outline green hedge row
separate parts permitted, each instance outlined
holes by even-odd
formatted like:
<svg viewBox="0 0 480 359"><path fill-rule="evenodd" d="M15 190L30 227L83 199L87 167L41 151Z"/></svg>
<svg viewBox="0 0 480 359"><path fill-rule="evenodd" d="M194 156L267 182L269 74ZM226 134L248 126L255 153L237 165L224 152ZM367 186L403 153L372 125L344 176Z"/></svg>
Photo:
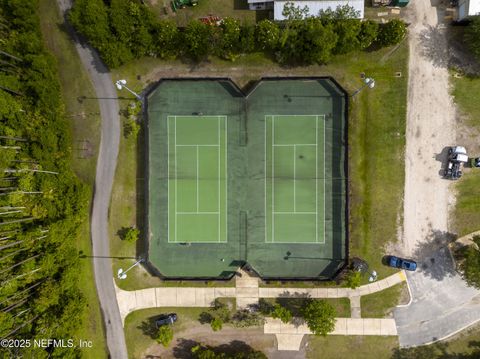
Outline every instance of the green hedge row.
<svg viewBox="0 0 480 359"><path fill-rule="evenodd" d="M157 20L149 8L137 0L111 0L109 6L102 0L76 0L69 17L71 23L100 53L102 58L109 67L114 68L135 58L146 56L158 57L164 59L187 58L198 62L212 55L232 61L242 54L261 51L275 59L280 63L297 65L328 62L333 55L346 53L357 50L393 45L402 40L406 33L406 24L400 20L392 20L384 25L369 20L363 21L356 19L354 11L348 7L340 7L335 11L327 11L316 17L305 17L299 9L290 8L288 20L280 22L264 20L254 25L246 25L233 18L225 18L219 24L209 25L195 19L190 21L185 28L178 28L174 22L169 20Z"/></svg>

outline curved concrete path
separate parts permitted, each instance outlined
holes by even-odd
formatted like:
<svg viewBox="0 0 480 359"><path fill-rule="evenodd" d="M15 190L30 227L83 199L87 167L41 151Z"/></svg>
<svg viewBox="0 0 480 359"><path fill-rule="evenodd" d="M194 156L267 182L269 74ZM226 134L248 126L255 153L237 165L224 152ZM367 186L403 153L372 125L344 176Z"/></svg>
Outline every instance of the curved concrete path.
<svg viewBox="0 0 480 359"><path fill-rule="evenodd" d="M119 146L120 132L119 107L117 99L117 93L110 77L109 71L100 59L97 53L89 46L80 42L78 38L70 26L66 24L69 31L75 42L75 46L83 65L87 71L94 86L100 107L101 119L101 140L97 164L91 220L91 232L93 255L94 272L97 291L102 311L106 331L107 345L112 359L124 359L128 358L122 323L112 280L113 276L109 248L108 217L108 211ZM72 5L72 0L57 0L58 5L64 17Z"/></svg>
<svg viewBox="0 0 480 359"><path fill-rule="evenodd" d="M247 298L249 304L258 303L258 298L275 298L280 297L303 298L355 298L384 290L406 280L406 276L403 270L379 281L364 285L356 289L344 288L268 288L258 287L254 287L251 280L247 287L244 279L238 280L235 287L165 287L153 288L131 291L126 291L119 288L112 282L115 287L118 305L123 323L129 313L141 309L160 307L210 307L215 298L228 297L233 297L237 299L237 304ZM245 273L241 278L245 278Z"/></svg>

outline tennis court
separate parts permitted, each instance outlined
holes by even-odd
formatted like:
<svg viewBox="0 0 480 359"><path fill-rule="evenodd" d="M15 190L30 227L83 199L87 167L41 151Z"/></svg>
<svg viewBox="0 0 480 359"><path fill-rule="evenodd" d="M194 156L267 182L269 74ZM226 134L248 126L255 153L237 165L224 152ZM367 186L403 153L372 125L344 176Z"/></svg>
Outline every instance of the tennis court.
<svg viewBox="0 0 480 359"><path fill-rule="evenodd" d="M182 279L232 278L239 266L248 265L264 279L329 279L344 265L347 254L347 212L346 119L346 93L330 78L261 79L244 92L228 79L163 79L148 95L146 192L146 231L148 238L148 260L152 268L164 277Z"/></svg>
<svg viewBox="0 0 480 359"><path fill-rule="evenodd" d="M266 227L265 241L269 243L325 243L324 223L325 219L324 203L325 183L325 130L324 126L325 116L321 115L298 116L294 115L266 115L265 120L265 197Z"/></svg>
<svg viewBox="0 0 480 359"><path fill-rule="evenodd" d="M227 242L227 215L226 211L227 191L227 120L226 116L167 116L168 148L168 242L176 243Z"/></svg>

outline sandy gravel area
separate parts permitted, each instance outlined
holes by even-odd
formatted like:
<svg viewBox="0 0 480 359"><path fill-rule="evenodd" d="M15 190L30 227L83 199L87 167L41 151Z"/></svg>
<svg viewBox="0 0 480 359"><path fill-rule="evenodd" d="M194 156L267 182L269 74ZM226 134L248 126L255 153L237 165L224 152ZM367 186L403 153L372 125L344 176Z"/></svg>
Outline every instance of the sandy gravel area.
<svg viewBox="0 0 480 359"><path fill-rule="evenodd" d="M448 55L446 33L446 26L443 22L444 12L436 7L437 0L415 0L410 3L407 13L407 20L410 24L409 29L409 47L410 51L409 64L409 83L407 117L407 141L405 158L406 162L403 232L402 240L404 255L415 257L423 242L448 238L448 210L454 203L449 180L442 179L441 172L446 156L446 147L454 144L456 136L456 110L449 92Z"/></svg>

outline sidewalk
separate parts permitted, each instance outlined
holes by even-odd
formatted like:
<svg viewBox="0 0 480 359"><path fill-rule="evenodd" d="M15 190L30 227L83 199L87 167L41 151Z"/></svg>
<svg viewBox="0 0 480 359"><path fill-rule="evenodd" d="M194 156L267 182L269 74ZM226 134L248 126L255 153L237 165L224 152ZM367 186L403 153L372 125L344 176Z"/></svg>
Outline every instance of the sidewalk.
<svg viewBox="0 0 480 359"><path fill-rule="evenodd" d="M397 336L396 324L394 319L364 318L365 319L345 318L336 318L335 330L328 335L365 335L388 336ZM264 334L275 334L277 339L278 350L291 350L298 351L304 335L312 334L307 325L303 324L298 326L291 324L284 324L279 319L267 318L264 328Z"/></svg>
<svg viewBox="0 0 480 359"><path fill-rule="evenodd" d="M236 298L238 308L245 308L252 304L258 303L259 298L274 298L281 297L304 298L340 298L344 297L351 298L353 316L358 318L360 310L357 297L381 291L406 280L406 275L402 270L382 280L362 286L354 290L346 288L258 288L259 282L258 278L252 277L244 271L240 271L241 276L236 277L236 287L219 287L215 288L205 287L169 287L151 288L133 291L126 291L119 288L114 284L122 321L124 323L125 318L129 313L140 309L160 307L209 307L216 298L229 297Z"/></svg>

